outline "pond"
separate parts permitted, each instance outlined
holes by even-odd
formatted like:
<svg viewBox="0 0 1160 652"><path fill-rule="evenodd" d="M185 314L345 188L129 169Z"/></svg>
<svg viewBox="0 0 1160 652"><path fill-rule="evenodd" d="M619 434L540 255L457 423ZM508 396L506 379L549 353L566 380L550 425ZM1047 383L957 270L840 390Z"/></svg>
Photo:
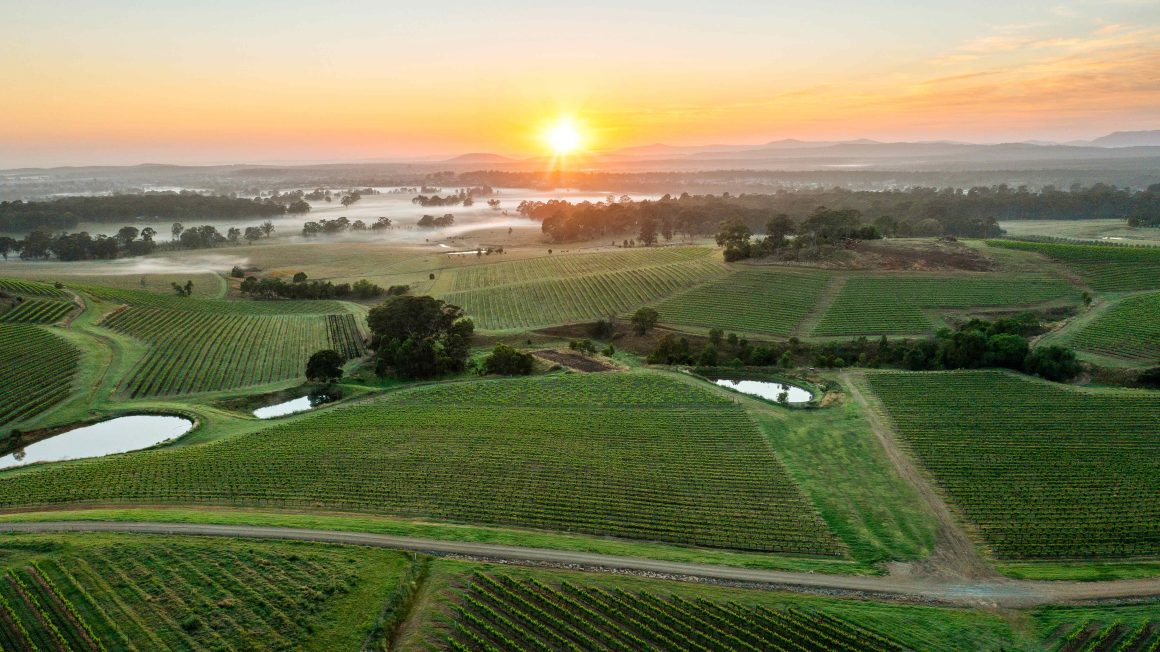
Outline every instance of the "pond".
<svg viewBox="0 0 1160 652"><path fill-rule="evenodd" d="M252 414L259 419L268 419L310 410L320 405L330 402L335 399L321 394L315 394L294 399L281 403L264 407L254 410Z"/></svg>
<svg viewBox="0 0 1160 652"><path fill-rule="evenodd" d="M175 416L136 415L119 417L88 426L79 427L31 444L11 454L0 457L0 469L17 467L39 462L50 462L97 457L147 448L160 443L176 439L191 430L194 424L190 419Z"/></svg>
<svg viewBox="0 0 1160 652"><path fill-rule="evenodd" d="M812 398L812 394L805 389L791 385L768 381L721 379L712 379L715 384L746 394L755 396L776 402L782 392L787 392L787 402L791 404L808 403Z"/></svg>

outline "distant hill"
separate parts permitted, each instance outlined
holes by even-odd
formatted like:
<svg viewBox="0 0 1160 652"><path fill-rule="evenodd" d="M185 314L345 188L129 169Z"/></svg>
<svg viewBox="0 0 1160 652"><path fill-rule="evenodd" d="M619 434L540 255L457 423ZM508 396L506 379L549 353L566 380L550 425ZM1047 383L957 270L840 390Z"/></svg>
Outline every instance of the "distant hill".
<svg viewBox="0 0 1160 652"><path fill-rule="evenodd" d="M474 163L478 164L495 163L510 163L518 161L512 158L492 153L468 153L443 161L447 163Z"/></svg>
<svg viewBox="0 0 1160 652"><path fill-rule="evenodd" d="M1151 146L1160 146L1160 130L1149 130L1145 131L1121 131L1112 133L1090 141L1088 145L1099 147L1128 147Z"/></svg>

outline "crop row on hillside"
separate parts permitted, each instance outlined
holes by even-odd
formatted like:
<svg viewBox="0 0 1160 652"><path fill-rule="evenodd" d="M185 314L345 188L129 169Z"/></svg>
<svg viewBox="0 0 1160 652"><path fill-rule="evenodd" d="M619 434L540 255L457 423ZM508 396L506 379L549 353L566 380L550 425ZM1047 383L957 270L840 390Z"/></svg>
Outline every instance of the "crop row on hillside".
<svg viewBox="0 0 1160 652"><path fill-rule="evenodd" d="M103 322L103 326L149 343L149 351L124 384L123 390L133 397L180 394L210 391L289 380L302 376L308 356L321 349L334 349L347 355L365 353L353 315L253 315L130 307L113 314Z"/></svg>
<svg viewBox="0 0 1160 652"><path fill-rule="evenodd" d="M1160 292L1128 297L1111 306L1102 314L1066 340L1080 350L1127 359L1153 363L1160 360Z"/></svg>
<svg viewBox="0 0 1160 652"><path fill-rule="evenodd" d="M305 641L318 623L320 612L336 598L348 592L359 579L355 567L337 553L305 553L300 548L286 552L264 545L214 545L164 543L91 546L74 553L53 555L0 574L0 647L6 650L145 650L290 649Z"/></svg>
<svg viewBox="0 0 1160 652"><path fill-rule="evenodd" d="M21 324L1 324L0 329L0 378L5 379L0 389L0 427L37 415L58 403L69 395L80 357L80 351L69 342L43 327Z"/></svg>
<svg viewBox="0 0 1160 652"><path fill-rule="evenodd" d="M871 387L881 397L903 440L994 551L1003 558L1072 558L1150 556L1160 553L1160 439L1157 435L1160 395L1142 392L1080 391L998 371L921 373L875 373L870 376Z"/></svg>
<svg viewBox="0 0 1160 652"><path fill-rule="evenodd" d="M1132 291L1152 289L1160 289L1160 248L1150 247L1120 247L1091 244L1071 244L1002 240L987 241L989 246L1035 252L1063 262L1078 272L1092 288L1102 291Z"/></svg>
<svg viewBox="0 0 1160 652"><path fill-rule="evenodd" d="M35 298L37 299L26 299L8 311L0 315L0 322L15 323L53 323L62 319L70 313L76 306L68 301Z"/></svg>
<svg viewBox="0 0 1160 652"><path fill-rule="evenodd" d="M677 594L663 597L645 591L631 592L594 586L581 586L565 581L555 586L532 579L517 579L502 575L476 574L451 609L454 625L446 643L447 649L462 651L507 650L595 650L626 652L641 650L765 650L885 652L904 649L902 645L870 629L823 612L743 606L735 603L683 598Z"/></svg>
<svg viewBox="0 0 1160 652"><path fill-rule="evenodd" d="M64 290L47 283L11 278L0 278L0 292L17 296L34 296L63 299L68 298L68 293Z"/></svg>
<svg viewBox="0 0 1160 652"><path fill-rule="evenodd" d="M551 405L554 389L539 395L533 384L481 381L446 385L463 391L456 402L381 399L337 408L247 435L198 446L148 451L112 458L58 464L49 470L0 479L0 506L74 502L207 503L304 507L389 514L461 522L529 527L738 549L836 555L844 551L741 408L698 397L703 391L674 380L670 392L686 391L689 407L630 406L625 404ZM493 382L512 394L475 402L473 388L488 388ZM605 376L586 376L590 395L600 395Z"/></svg>
<svg viewBox="0 0 1160 652"><path fill-rule="evenodd" d="M535 327L594 320L623 312L725 273L724 268L717 262L705 256L690 261L613 271L592 273L570 277L547 277L543 279L488 288L448 293L440 298L463 307L479 328L490 330Z"/></svg>
<svg viewBox="0 0 1160 652"><path fill-rule="evenodd" d="M921 333L932 330L934 325L924 313L923 309L946 309L1031 304L1075 296L1075 291L1064 281L1051 278L956 276L856 275L849 278L812 333L819 336L897 334Z"/></svg>
<svg viewBox="0 0 1160 652"><path fill-rule="evenodd" d="M283 315L339 313L347 311L340 302L323 300L237 300L211 299L192 297L179 297L173 294L161 294L138 290L120 289L95 285L93 286L77 286L78 289L100 300L137 307L142 307L208 313L250 315Z"/></svg>
<svg viewBox="0 0 1160 652"><path fill-rule="evenodd" d="M664 300L655 305L664 323L677 325L786 336L790 335L818 301L830 277L829 273L816 270L773 268L755 268L737 271L723 278L714 280Z"/></svg>
<svg viewBox="0 0 1160 652"><path fill-rule="evenodd" d="M456 292L461 291L489 289L502 285L543 281L549 279L565 279L583 275L605 273L709 259L713 254L713 250L701 247L689 247L667 248L644 248L585 254L559 255L476 266L455 271L451 289Z"/></svg>

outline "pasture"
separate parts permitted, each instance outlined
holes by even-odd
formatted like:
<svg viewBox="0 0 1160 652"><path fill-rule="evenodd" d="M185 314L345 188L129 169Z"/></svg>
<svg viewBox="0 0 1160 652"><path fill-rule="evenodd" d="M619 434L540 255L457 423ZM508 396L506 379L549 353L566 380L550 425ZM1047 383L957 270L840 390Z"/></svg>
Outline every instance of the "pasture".
<svg viewBox="0 0 1160 652"><path fill-rule="evenodd" d="M1160 552L1160 440L1156 436L1156 415L1160 413L1160 395L1153 392L1118 390L1080 390L993 370L919 373L873 373L868 376L873 391L881 398L902 439L984 542L1001 558L1054 559L1154 556Z"/></svg>

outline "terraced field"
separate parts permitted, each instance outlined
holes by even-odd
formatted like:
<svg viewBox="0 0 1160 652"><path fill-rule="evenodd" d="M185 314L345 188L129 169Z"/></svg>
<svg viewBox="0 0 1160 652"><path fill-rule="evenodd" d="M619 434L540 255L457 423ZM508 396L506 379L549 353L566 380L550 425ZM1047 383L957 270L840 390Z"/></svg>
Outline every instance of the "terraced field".
<svg viewBox="0 0 1160 652"><path fill-rule="evenodd" d="M33 298L26 299L8 311L0 314L0 322L15 323L54 323L61 320L77 307L71 302L62 300Z"/></svg>
<svg viewBox="0 0 1160 652"><path fill-rule="evenodd" d="M1157 435L1160 394L1137 391L1082 391L995 371L876 373L869 376L872 389L882 399L902 438L948 496L998 556L1005 558L1072 558L1154 556L1160 553L1160 439Z"/></svg>
<svg viewBox="0 0 1160 652"><path fill-rule="evenodd" d="M361 569L345 550L326 546L283 546L215 540L211 543L167 540L89 545L38 556L0 573L0 649L14 650L266 650L298 648L311 637L323 621L326 610L361 584ZM32 549L54 550L55 544L27 542ZM8 541L20 553L25 542Z"/></svg>
<svg viewBox="0 0 1160 652"><path fill-rule="evenodd" d="M1128 297L1109 307L1105 312L1073 334L1063 339L1079 350L1152 364L1160 360L1160 292Z"/></svg>
<svg viewBox="0 0 1160 652"><path fill-rule="evenodd" d="M735 332L789 336L816 304L830 278L829 272L817 270L774 268L753 268L740 270L663 300L655 305L663 323L709 329L716 328Z"/></svg>
<svg viewBox="0 0 1160 652"><path fill-rule="evenodd" d="M918 276L913 275L852 275L833 302L826 310L812 334L819 336L914 334L928 332L934 329L934 323L924 314L924 309L949 309L1031 304L1078 296L1077 292L1062 280L1051 278L960 276Z"/></svg>
<svg viewBox="0 0 1160 652"><path fill-rule="evenodd" d="M679 595L659 596L646 591L632 592L595 586L581 586L565 581L555 586L537 580L477 573L459 596L459 603L452 608L454 621L452 632L446 641L446 650L604 650L626 652L641 650L767 650L881 652L905 649L901 644L870 629L824 612L744 606L735 603L683 598Z"/></svg>
<svg viewBox="0 0 1160 652"><path fill-rule="evenodd" d="M43 412L63 400L69 395L80 358L80 351L68 341L53 333L47 328L22 324L1 324L0 329L0 378L5 379L0 389L0 427L5 427Z"/></svg>
<svg viewBox="0 0 1160 652"><path fill-rule="evenodd" d="M113 313L102 322L103 326L149 343L149 352L123 383L122 391L132 397L184 394L220 390L290 380L302 376L308 356L321 349L334 349L353 357L362 356L365 351L355 318L352 314L322 315L299 313L280 315L261 312L250 314L212 310L219 303L248 303L195 301L192 310L128 307ZM284 302L288 305L308 302Z"/></svg>
<svg viewBox="0 0 1160 652"><path fill-rule="evenodd" d="M1093 289L1108 292L1160 289L1160 247L1125 247L1098 245L1033 242L1002 240L987 241L989 246L1037 252L1062 262L1078 272Z"/></svg>
<svg viewBox="0 0 1160 652"><path fill-rule="evenodd" d="M68 463L0 478L0 507L77 502L202 503L303 507L399 515L459 522L530 527L736 549L838 555L845 551L801 492L743 409L686 383L642 372L451 383L405 391L311 415L255 433L203 445Z"/></svg>
<svg viewBox="0 0 1160 652"><path fill-rule="evenodd" d="M535 327L594 320L647 304L674 292L725 274L726 269L707 248L660 248L596 254L572 255L500 263L457 270L451 285L452 290L441 295L442 299L463 307L481 329L494 330Z"/></svg>

